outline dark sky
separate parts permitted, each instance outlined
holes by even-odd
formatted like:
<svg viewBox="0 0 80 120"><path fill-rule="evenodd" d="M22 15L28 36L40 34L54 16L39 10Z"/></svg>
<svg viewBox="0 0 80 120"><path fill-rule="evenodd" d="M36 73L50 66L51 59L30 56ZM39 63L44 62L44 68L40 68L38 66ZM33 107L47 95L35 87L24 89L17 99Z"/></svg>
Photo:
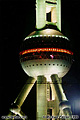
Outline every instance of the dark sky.
<svg viewBox="0 0 80 120"><path fill-rule="evenodd" d="M1 34L0 43L0 92L1 96L0 101L0 116L9 114L8 113L8 108L9 110L10 105L15 99L20 91L22 87L25 83L28 77L27 76L22 69L19 62L19 49L22 42L25 37L30 33L35 30L35 23L36 17L35 19L36 14L35 7L35 0L0 0L0 21ZM62 33L70 39L73 45L74 51L74 62L69 72L63 79L63 85L65 93L72 106L72 108L73 114L80 115L80 5L79 7L80 0L62 0ZM36 109L35 105L36 101L35 94L35 85L28 97L24 103L22 107L22 111L27 115L28 115L31 120L35 120L35 109Z"/></svg>

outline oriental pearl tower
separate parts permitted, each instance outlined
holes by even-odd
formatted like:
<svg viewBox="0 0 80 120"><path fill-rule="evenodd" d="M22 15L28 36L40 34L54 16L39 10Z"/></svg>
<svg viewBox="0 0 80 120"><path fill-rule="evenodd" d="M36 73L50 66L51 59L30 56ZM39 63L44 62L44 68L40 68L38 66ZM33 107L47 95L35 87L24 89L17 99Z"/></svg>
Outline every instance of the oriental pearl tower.
<svg viewBox="0 0 80 120"><path fill-rule="evenodd" d="M71 116L72 115L71 108L70 104L69 104L65 94L62 87L62 77L66 75L70 69L72 64L73 57L73 53L71 49L71 47L70 40L65 36L61 33L61 0L36 0L36 31L34 31L25 38L21 46L21 50L19 54L20 58L20 61L22 68L29 77L29 78L21 91L18 96L15 100L12 106L10 109L10 112L15 114L16 115L22 116L21 107L31 90L35 83L36 83L36 120L47 120L47 119L51 120L56 120L63 119L59 116L67 116L69 117L64 119L68 120L72 119L69 116ZM15 106L17 107L13 107L13 106Z"/></svg>

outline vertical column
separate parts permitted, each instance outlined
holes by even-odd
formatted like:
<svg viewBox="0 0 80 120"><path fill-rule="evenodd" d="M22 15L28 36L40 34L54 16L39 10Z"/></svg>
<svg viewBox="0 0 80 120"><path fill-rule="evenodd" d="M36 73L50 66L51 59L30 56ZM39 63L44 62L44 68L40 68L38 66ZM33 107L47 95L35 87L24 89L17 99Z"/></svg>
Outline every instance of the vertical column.
<svg viewBox="0 0 80 120"><path fill-rule="evenodd" d="M52 81L50 84L52 93L52 100L55 100L55 95L56 95L53 85Z"/></svg>
<svg viewBox="0 0 80 120"><path fill-rule="evenodd" d="M56 6L54 7L52 7L51 12L51 22L53 22L56 26L57 22L57 11Z"/></svg>
<svg viewBox="0 0 80 120"><path fill-rule="evenodd" d="M39 29L43 28L45 26L46 22L46 9L45 0L36 0L36 28Z"/></svg>
<svg viewBox="0 0 80 120"><path fill-rule="evenodd" d="M51 82L50 86L51 85L52 96L52 100L54 100L54 105L52 111L52 116L57 116L59 111L59 101L57 97L56 92L54 85L56 83ZM56 120L56 118L51 119L54 120Z"/></svg>
<svg viewBox="0 0 80 120"><path fill-rule="evenodd" d="M61 31L61 0L57 0L57 26L60 31Z"/></svg>
<svg viewBox="0 0 80 120"><path fill-rule="evenodd" d="M47 84L47 100L50 101L50 85L48 81Z"/></svg>
<svg viewBox="0 0 80 120"><path fill-rule="evenodd" d="M43 76L38 76L37 79L37 114L36 118L37 116L36 120L48 120L45 118L43 118L43 116L47 116L47 87L46 78Z"/></svg>
<svg viewBox="0 0 80 120"><path fill-rule="evenodd" d="M50 100L50 85L48 81L47 83L47 102L51 101ZM48 102L47 104L47 116L50 116L50 108L48 106ZM49 117L48 120L50 120Z"/></svg>

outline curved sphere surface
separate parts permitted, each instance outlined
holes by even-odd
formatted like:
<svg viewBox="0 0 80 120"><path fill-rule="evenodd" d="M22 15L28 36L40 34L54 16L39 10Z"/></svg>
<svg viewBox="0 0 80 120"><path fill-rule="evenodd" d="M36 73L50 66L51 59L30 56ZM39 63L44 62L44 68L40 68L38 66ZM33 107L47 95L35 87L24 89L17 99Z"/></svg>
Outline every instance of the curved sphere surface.
<svg viewBox="0 0 80 120"><path fill-rule="evenodd" d="M60 32L56 30L47 28L47 29L42 30L34 31L30 34L27 36L40 35L59 35L63 36L64 35Z"/></svg>
<svg viewBox="0 0 80 120"><path fill-rule="evenodd" d="M51 76L53 74L58 74L58 77L63 77L69 70L71 66L71 64L65 60L55 59L40 59L38 60L32 60L26 61L21 63L23 70L30 76L34 77L43 75L46 76Z"/></svg>
<svg viewBox="0 0 80 120"><path fill-rule="evenodd" d="M46 30L41 30L32 32L31 34L24 39L21 49L20 56L20 62L23 69L28 75L34 77L42 75L46 76L47 75L58 74L59 77L63 77L69 70L71 66L72 62L72 58L73 54L70 49L70 46L69 39L63 35L63 34L56 30L52 29L44 29Z"/></svg>

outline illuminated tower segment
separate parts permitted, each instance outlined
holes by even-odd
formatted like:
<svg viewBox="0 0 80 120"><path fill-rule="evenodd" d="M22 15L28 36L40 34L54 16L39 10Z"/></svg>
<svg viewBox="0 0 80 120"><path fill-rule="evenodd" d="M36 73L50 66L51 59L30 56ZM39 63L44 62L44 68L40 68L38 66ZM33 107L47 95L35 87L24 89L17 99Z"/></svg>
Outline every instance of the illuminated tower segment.
<svg viewBox="0 0 80 120"><path fill-rule="evenodd" d="M43 28L46 24L46 11L45 0L36 0L36 28L39 29Z"/></svg>
<svg viewBox="0 0 80 120"><path fill-rule="evenodd" d="M19 52L20 58L20 62L22 67L25 72L29 77L28 81L27 82L18 96L14 102L19 110L16 112L18 110L14 109L10 109L10 111L16 114L20 115L20 109L23 103L33 86L36 81L36 104L37 108L36 115L36 120L47 120L47 115L52 116L62 115L66 115L70 116L71 114L71 108L65 95L63 91L62 84L62 77L66 75L70 69L71 65L72 65L73 53L71 49L70 40L60 32L61 28L61 0L36 0L36 26L37 30L28 35L24 40L22 44L20 54ZM58 28L54 29L56 25L56 27Z"/></svg>
<svg viewBox="0 0 80 120"><path fill-rule="evenodd" d="M36 27L37 29L41 29L47 25L45 24L49 24L56 25L60 31L61 29L61 0L36 0ZM48 21L48 17L50 20L51 21Z"/></svg>

